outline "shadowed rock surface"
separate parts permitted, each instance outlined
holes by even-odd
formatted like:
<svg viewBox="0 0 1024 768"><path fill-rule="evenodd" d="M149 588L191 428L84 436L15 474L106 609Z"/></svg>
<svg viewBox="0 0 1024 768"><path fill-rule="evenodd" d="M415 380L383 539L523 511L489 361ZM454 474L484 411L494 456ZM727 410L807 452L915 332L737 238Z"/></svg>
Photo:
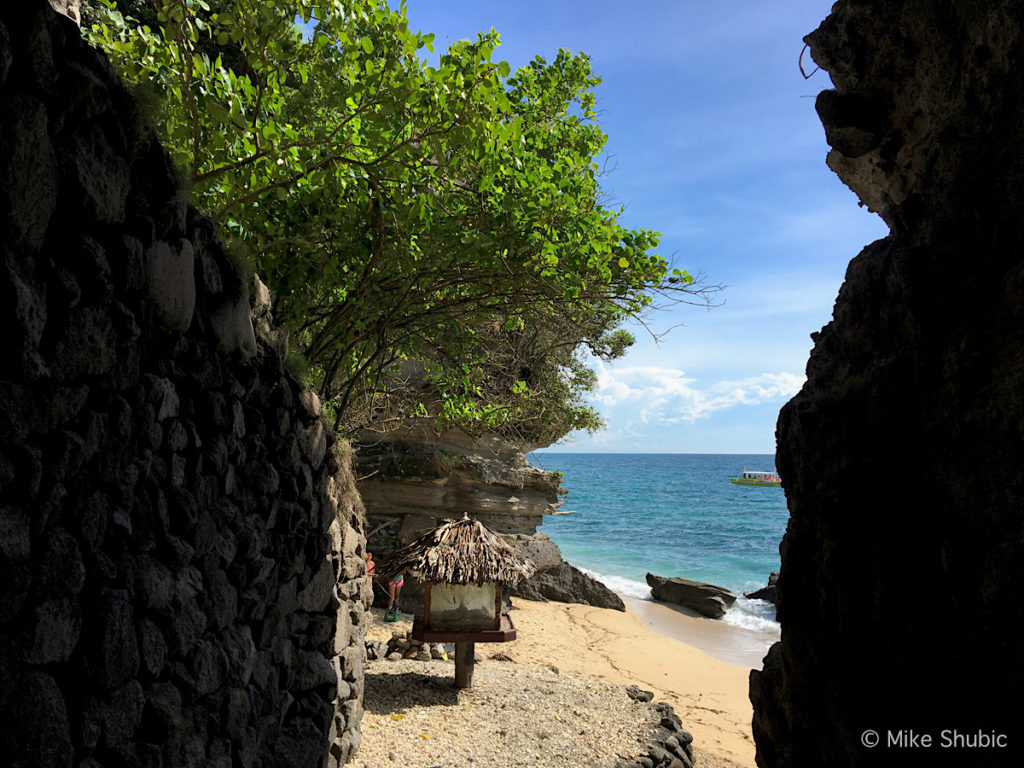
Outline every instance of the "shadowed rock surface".
<svg viewBox="0 0 1024 768"><path fill-rule="evenodd" d="M339 450L320 418L318 401L285 370L286 339L270 325L266 289L242 273L220 246L215 223L190 209L172 164L104 57L82 43L76 25L40 0L5 0L0 6L0 414L0 764L16 766L140 766L241 768L338 765L360 742L364 646L362 513L344 450Z"/></svg>
<svg viewBox="0 0 1024 768"><path fill-rule="evenodd" d="M850 264L830 323L816 337L804 388L779 415L777 463L792 515L783 544L777 606L783 636L750 679L758 764L764 768L900 765L1021 765L1024 659L1018 649L1024 614L1018 591L1024 580L1024 439L1024 230L1021 226L1024 180L1024 7L1018 2L887 2L838 2L821 27L807 38L814 60L830 74L836 89L819 96L818 107L832 151L827 163L892 228L890 236L866 247ZM1006 749L940 749L942 730L1010 734ZM911 729L935 739L932 749L886 747L887 735ZM872 750L860 741L866 728L880 732L882 744Z"/></svg>
<svg viewBox="0 0 1024 768"><path fill-rule="evenodd" d="M731 591L721 587L678 577L662 577L647 572L646 580L655 599L676 604L690 608L710 618L721 618L737 598Z"/></svg>

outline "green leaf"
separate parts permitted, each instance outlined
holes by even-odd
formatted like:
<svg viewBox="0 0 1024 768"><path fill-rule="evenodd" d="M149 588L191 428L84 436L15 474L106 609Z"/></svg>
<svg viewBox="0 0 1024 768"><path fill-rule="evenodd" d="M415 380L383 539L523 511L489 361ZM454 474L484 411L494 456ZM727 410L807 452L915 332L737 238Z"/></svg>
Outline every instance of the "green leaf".
<svg viewBox="0 0 1024 768"><path fill-rule="evenodd" d="M657 257L658 233L619 226L622 210L604 206L597 163L606 141L593 113L596 78L585 55L559 51L551 64L540 58L513 72L507 61L491 62L500 40L493 30L454 44L432 63L416 52L433 49L434 35L410 32L404 5L372 0L354 3L277 0L218 0L213 14L203 0L185 0L189 18L171 24L183 3L167 3L143 25L109 8L95 29L82 31L90 43L104 49L123 78L141 91L159 94L153 121L176 164L195 170L192 203L217 217L232 250L247 255L275 295L275 318L290 329L294 348L305 356L327 409L342 429L358 430L371 420L416 414L442 428L456 426L472 434L495 429L519 440L551 443L573 429L598 429L602 423L585 398L597 379L582 361L584 352L611 360L629 347L618 326L660 297L693 294L692 277ZM427 372L412 385L390 366L400 360ZM310 39L296 24L297 18L318 20Z"/></svg>

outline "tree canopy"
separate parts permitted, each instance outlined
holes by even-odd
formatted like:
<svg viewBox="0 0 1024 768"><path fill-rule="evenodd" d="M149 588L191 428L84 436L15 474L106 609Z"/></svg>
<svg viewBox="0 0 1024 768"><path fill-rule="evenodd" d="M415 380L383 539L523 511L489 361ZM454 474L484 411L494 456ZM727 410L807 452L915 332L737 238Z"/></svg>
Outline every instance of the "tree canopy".
<svg viewBox="0 0 1024 768"><path fill-rule="evenodd" d="M419 413L445 426L506 431L536 442L553 442L572 429L596 429L601 421L584 399L594 380L583 353L610 359L623 353L633 338L619 326L661 301L705 301L708 289L655 253L658 233L621 227L618 211L602 204L598 163L606 139L596 122L593 73L587 56L561 50L551 63L539 57L516 71L493 58L500 36L492 29L432 57L433 35L410 31L404 5L395 11L382 0L93 0L89 40L105 49L126 80L159 102L162 138L191 183L195 205L218 218L227 237L241 245L275 296L275 316L287 326L341 429L352 430Z"/></svg>

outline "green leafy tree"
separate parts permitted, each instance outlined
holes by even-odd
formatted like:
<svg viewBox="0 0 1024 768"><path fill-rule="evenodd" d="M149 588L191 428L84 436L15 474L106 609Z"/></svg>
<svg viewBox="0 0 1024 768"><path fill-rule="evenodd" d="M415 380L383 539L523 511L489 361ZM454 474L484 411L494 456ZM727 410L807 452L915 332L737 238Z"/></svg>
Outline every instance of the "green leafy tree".
<svg viewBox="0 0 1024 768"><path fill-rule="evenodd" d="M660 301L706 301L708 291L655 253L657 233L620 227L619 212L602 206L597 163L605 138L595 121L593 88L598 84L586 56L560 51L551 64L538 58L513 74L507 63L491 61L500 40L494 30L454 44L432 65L422 58L434 36L410 31L404 8L392 11L383 0L302 2L278 0L155 0L135 17L128 2L102 0L88 37L106 50L128 81L160 98L164 141L192 182L196 205L218 217L228 236L243 245L275 295L275 314L289 326L340 428L352 430L416 412L465 429L505 430L536 441L553 441L572 428L596 429L601 422L584 400L595 379L583 362L584 349L608 360L624 352L632 337L616 328ZM419 373L407 376L413 360Z"/></svg>

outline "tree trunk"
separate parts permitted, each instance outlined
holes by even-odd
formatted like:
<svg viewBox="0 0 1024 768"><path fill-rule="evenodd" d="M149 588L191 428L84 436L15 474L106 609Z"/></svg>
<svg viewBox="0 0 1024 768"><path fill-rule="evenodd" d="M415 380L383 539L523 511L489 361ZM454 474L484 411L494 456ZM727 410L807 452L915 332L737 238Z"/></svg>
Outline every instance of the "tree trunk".
<svg viewBox="0 0 1024 768"><path fill-rule="evenodd" d="M475 643L470 642L466 643L455 643L455 687L460 688L468 688L472 686L472 680L474 668L475 650Z"/></svg>

